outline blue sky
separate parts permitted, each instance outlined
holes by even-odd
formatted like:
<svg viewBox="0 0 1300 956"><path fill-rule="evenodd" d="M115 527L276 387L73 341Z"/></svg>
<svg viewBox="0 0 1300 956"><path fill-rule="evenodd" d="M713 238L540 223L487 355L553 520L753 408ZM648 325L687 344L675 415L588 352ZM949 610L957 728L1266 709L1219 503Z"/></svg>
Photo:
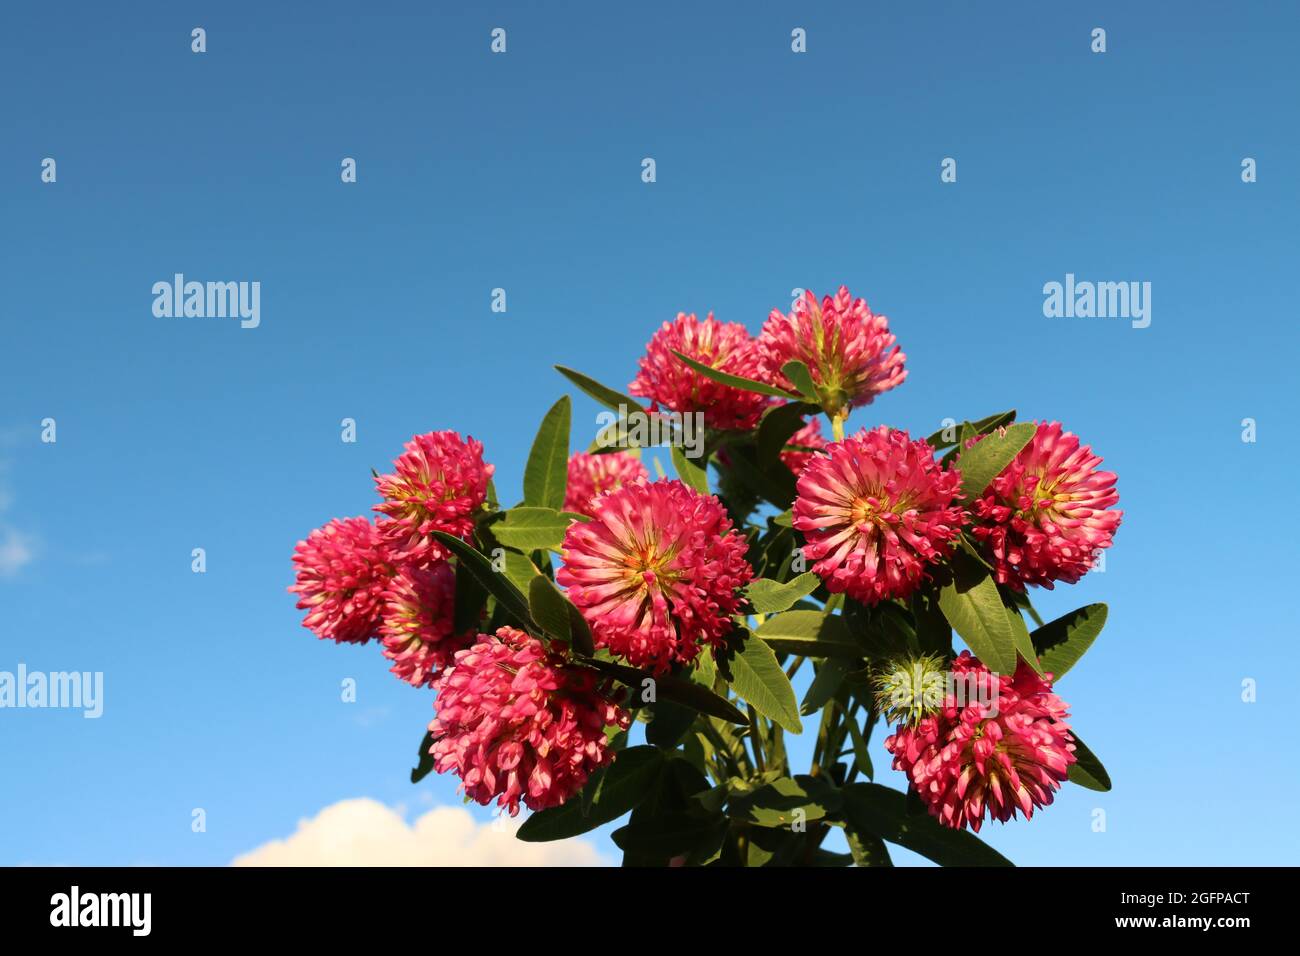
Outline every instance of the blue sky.
<svg viewBox="0 0 1300 956"><path fill-rule="evenodd" d="M432 699L390 677L377 648L336 647L305 632L288 593L292 544L332 516L366 513L374 501L370 479L414 432L453 427L484 440L504 498L518 493L523 461L540 415L567 387L550 365L564 362L621 388L654 327L683 309L758 326L797 287L849 286L887 316L908 357L909 380L852 420L931 432L942 422L1017 407L1023 418L1059 418L1117 470L1125 520L1103 573L1037 599L1046 617L1106 600L1111 620L1097 645L1060 686L1080 731L1116 781L1106 796L1069 786L1041 817L983 833L1019 864L1293 863L1298 777L1286 697L1295 626L1286 595L1297 546L1286 521L1294 471L1296 163L1294 5L953 3L555 4L315 4L307 11L162 2L60 8L8 5L0 16L0 89L6 90L0 168L5 304L0 352L0 599L0 669L104 671L105 714L0 710L0 863L222 864L343 798L459 804L452 780L406 780ZM154 318L150 288L179 271L194 279L261 281L261 327L242 330L234 320ZM1042 286L1065 278L1152 282L1152 321L1044 318ZM596 407L579 397L574 429L584 442L595 428ZM489 54L489 30L507 28L508 54ZM876 735L878 778L898 785ZM357 159L358 183L340 183L341 158ZM208 53L189 52L193 27L207 29ZM340 681L357 679L358 703L340 703ZM957 183L939 182L942 158L958 160ZM507 289L508 313L489 311L492 288ZM358 421L358 442L339 441L341 418ZM808 53L790 52L792 28L807 29ZM1108 52L1090 53L1090 31L1106 28ZM207 574L190 573L194 547L207 549ZM42 158L57 159L57 183L40 182ZM1242 158L1257 159L1258 183L1241 182ZM57 443L40 442L42 419L57 420ZM640 181L642 158L656 159L657 183ZM191 833L191 809L207 811L207 832ZM1241 702L1244 678L1258 680L1258 702ZM1257 420L1257 442L1242 442L1242 419ZM1092 832L1093 809L1106 810L1107 832Z"/></svg>

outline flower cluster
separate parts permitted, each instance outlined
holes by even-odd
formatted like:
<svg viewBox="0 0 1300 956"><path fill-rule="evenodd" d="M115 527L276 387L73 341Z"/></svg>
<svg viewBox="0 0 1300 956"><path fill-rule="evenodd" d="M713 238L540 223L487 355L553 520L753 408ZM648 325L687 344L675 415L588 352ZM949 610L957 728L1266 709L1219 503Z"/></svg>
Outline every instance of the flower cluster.
<svg viewBox="0 0 1300 956"><path fill-rule="evenodd" d="M893 768L904 772L933 817L947 827L979 830L986 815L1004 823L1019 812L1029 819L1035 809L1051 804L1056 789L1066 778L1070 764L1076 763L1075 747L1068 723L1068 706L1053 693L1050 675L1041 677L1022 661L1013 676L995 674L965 650L951 664L952 686L936 712L900 726L884 743L893 758Z"/></svg>
<svg viewBox="0 0 1300 956"><path fill-rule="evenodd" d="M819 303L814 293L806 291L787 316L774 308L764 326L759 340L760 364L765 380L790 389L794 388L782 369L792 361L801 361L809 368L824 409L831 417L873 401L876 396L901 384L906 377L905 356L898 348L884 316L872 313L863 298L853 298L846 287L841 286L834 297L826 295Z"/></svg>
<svg viewBox="0 0 1300 956"><path fill-rule="evenodd" d="M429 728L434 741L431 752L437 772L454 771L461 779L464 792L481 805L495 801L515 816L521 802L535 810L560 805L582 788L590 774L614 760L604 731L608 725L626 729L630 715L617 706L594 672L567 667L563 658L546 650L540 641L512 627L502 627L493 635L480 634L472 647L456 652L455 663L436 680L436 716Z"/></svg>
<svg viewBox="0 0 1300 956"><path fill-rule="evenodd" d="M702 413L707 427L719 429L751 429L771 401L768 397L715 381L682 362L674 353L680 353L721 372L747 377L756 369L758 361L757 343L744 327L737 323L721 323L710 313L702 323L692 314L679 313L674 323L665 322L648 344L646 354L639 362L639 372L628 388L632 395L651 399L651 411L667 410L679 413Z"/></svg>
<svg viewBox="0 0 1300 956"><path fill-rule="evenodd" d="M293 558L297 582L288 590L299 595L298 609L309 611L302 623L316 635L343 643L365 643L374 635L382 620L385 592L394 568L384 537L364 516L345 519L335 519L310 533L307 539L297 544Z"/></svg>
<svg viewBox="0 0 1300 956"><path fill-rule="evenodd" d="M467 798L511 814L560 807L620 756L635 709L649 704L648 745L626 770L670 766L691 778L709 774L722 803L691 807L692 826L711 841L684 855L675 843L665 862L743 857L749 834L734 831L730 785L793 772L777 726L798 733L798 698L789 683L805 657L835 657L842 667L814 666L817 683L829 682L816 765L825 786L850 787L857 770L839 763L873 728L846 726L861 708L895 725L884 746L939 825L978 831L987 818L1004 822L1049 805L1077 759L1067 706L1053 691L1054 679L1026 644L992 623L1004 612L1024 636L1027 587L1078 582L1121 524L1115 475L1059 421L1004 426L1015 414L996 415L923 441L887 424L847 431L848 416L906 380L905 358L886 319L842 287L831 297L802 292L788 314L774 309L755 337L743 325L682 313L653 333L630 389L655 421L691 414L704 424L690 453L656 457L653 481L636 448L558 456L553 415L532 448L520 506L500 508L482 443L451 430L411 437L389 473L376 475L377 515L333 520L296 545L294 593L308 630L341 644L378 640L397 678L432 692L434 712L419 771L456 774ZM586 393L613 408L626 404L615 390L561 367ZM680 721L683 706L744 729L743 734ZM1010 674L950 647L954 630ZM844 674L876 674L874 701ZM671 794L684 783L646 779L642 790ZM784 857L813 860L817 842L800 842ZM959 598L969 577L979 599L976 614ZM651 445L654 439L621 434L625 445ZM662 709L649 687L679 706ZM601 800L604 784L582 798ZM669 460L680 478L664 477Z"/></svg>
<svg viewBox="0 0 1300 956"><path fill-rule="evenodd" d="M384 501L374 509L382 514L375 523L363 517L330 521L297 544L293 560L297 579L289 590L299 595L298 607L308 611L303 623L313 634L342 643L365 643L378 636L393 673L414 686L427 686L471 635L454 633L455 576L444 549L429 533L438 530L466 538L473 528L473 514L483 506L493 466L482 461L482 444L449 431L414 436L396 462L394 473L375 478Z"/></svg>
<svg viewBox="0 0 1300 956"><path fill-rule="evenodd" d="M564 564L555 579L569 589L569 597L590 623L596 644L640 667L664 673L675 663L691 663L703 647L720 648L741 603L741 591L753 574L745 559L746 543L734 530L718 498L701 494L676 480L651 483L641 479L594 500L591 521L571 524L563 542Z"/></svg>
<svg viewBox="0 0 1300 956"><path fill-rule="evenodd" d="M804 554L830 590L872 605L886 599L907 597L921 585L929 567L949 555L962 523L962 510L954 504L961 483L958 472L941 468L927 442L911 440L907 433L882 426L832 444L806 464L798 480L798 497L794 506L794 527L805 534Z"/></svg>
<svg viewBox="0 0 1300 956"><path fill-rule="evenodd" d="M380 630L385 656L394 662L391 672L414 686L422 686L432 680L441 669L449 665L455 652L466 644L469 635L454 635L455 574L449 563L441 562L429 567L404 566L391 578L385 594L385 607Z"/></svg>
<svg viewBox="0 0 1300 956"><path fill-rule="evenodd" d="M971 504L972 535L985 544L998 581L1023 592L1026 585L1039 585L1052 590L1054 580L1075 583L1092 567L1096 553L1111 546L1123 512L1109 509L1118 501L1115 473L1096 470L1102 460L1057 422L1039 423L1033 439Z"/></svg>
<svg viewBox="0 0 1300 956"><path fill-rule="evenodd" d="M618 489L628 482L648 477L645 467L638 458L626 453L618 452L595 454L580 452L570 456L567 469L567 488L564 506L565 511L590 517L593 499L606 492Z"/></svg>
<svg viewBox="0 0 1300 956"><path fill-rule="evenodd" d="M389 517L382 527L390 547L403 560L418 564L445 559L448 553L429 533L438 531L465 538L473 528L473 514L483 505L494 467L483 462L483 445L471 437L463 440L456 431L441 431L416 436L406 443L404 452L394 463L394 473L375 476L376 486L384 501L373 509Z"/></svg>

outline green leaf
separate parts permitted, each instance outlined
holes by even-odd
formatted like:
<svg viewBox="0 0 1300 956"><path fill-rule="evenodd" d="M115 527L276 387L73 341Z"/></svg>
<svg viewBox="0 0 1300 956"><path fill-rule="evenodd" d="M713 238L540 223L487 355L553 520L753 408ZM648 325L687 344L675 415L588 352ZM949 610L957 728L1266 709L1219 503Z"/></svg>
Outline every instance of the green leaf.
<svg viewBox="0 0 1300 956"><path fill-rule="evenodd" d="M523 484L525 505L549 508L558 511L563 508L567 483L571 414L571 399L565 394L545 415L534 440L525 468Z"/></svg>
<svg viewBox="0 0 1300 956"><path fill-rule="evenodd" d="M648 742L665 749L675 748L683 736L695 722L697 715L697 710L664 698L652 705L652 717L646 728L646 738Z"/></svg>
<svg viewBox="0 0 1300 956"><path fill-rule="evenodd" d="M959 423L952 426L953 440L944 440L943 435L947 428L941 429L929 436L926 440L935 450L951 447L958 444L959 437L965 425L969 425L970 431L975 434L983 434L1014 422L1017 411L1013 409L992 415L973 423Z"/></svg>
<svg viewBox="0 0 1300 956"><path fill-rule="evenodd" d="M995 570L993 565L985 556L978 541L974 540L967 530L962 530L957 537L957 543L960 549L987 569L991 571Z"/></svg>
<svg viewBox="0 0 1300 956"><path fill-rule="evenodd" d="M534 620L548 634L570 645L576 653L586 656L594 654L594 647L589 627L579 611L568 598L547 576L539 574L531 580L528 593L530 609Z"/></svg>
<svg viewBox="0 0 1300 956"><path fill-rule="evenodd" d="M743 486L773 505L780 511L788 510L792 506L796 496L796 478L786 466L778 459L766 465L757 464L757 449L742 442L733 442L726 445L730 461L730 472Z"/></svg>
<svg viewBox="0 0 1300 956"><path fill-rule="evenodd" d="M664 859L684 853L707 841L720 843L725 834L725 820L694 817L680 812L672 812L640 820L636 819L610 834L611 840L626 853L645 854L654 859Z"/></svg>
<svg viewBox="0 0 1300 956"><path fill-rule="evenodd" d="M864 656L862 648L854 639L842 616L826 615L816 610L794 610L778 614L764 622L755 633L774 651L808 657L836 657L854 659Z"/></svg>
<svg viewBox="0 0 1300 956"><path fill-rule="evenodd" d="M818 846L807 859L807 865L814 867L846 867L851 866L856 862L853 854L842 854L833 852Z"/></svg>
<svg viewBox="0 0 1300 956"><path fill-rule="evenodd" d="M481 553L459 538L441 531L432 531L431 535L456 555L462 567L476 578L479 584L495 598L503 609L531 631L536 630L536 623L532 620L525 597L504 574L495 572L490 561Z"/></svg>
<svg viewBox="0 0 1300 956"><path fill-rule="evenodd" d="M844 816L849 826L861 833L873 834L911 850L943 866L1010 866L1010 861L969 832L943 827L930 815L911 815L907 813L905 794L874 783L856 783L842 787Z"/></svg>
<svg viewBox="0 0 1300 956"><path fill-rule="evenodd" d="M844 659L829 658L817 666L815 676L801 704L800 710L801 716L807 716L821 709L824 704L834 696L851 667Z"/></svg>
<svg viewBox="0 0 1300 956"><path fill-rule="evenodd" d="M590 629L581 613L547 576L540 574L530 582L529 603L534 619L547 633L571 645L575 652L584 656L591 656L595 651Z"/></svg>
<svg viewBox="0 0 1300 956"><path fill-rule="evenodd" d="M817 405L794 401L769 407L764 413L760 421L756 440L759 465L768 465L778 460L779 455L794 434L805 425L805 416L821 411Z"/></svg>
<svg viewBox="0 0 1300 956"><path fill-rule="evenodd" d="M1057 681L1074 666L1100 633L1107 621L1108 607L1103 602L1080 608L1037 629L1030 635L1034 647L1039 655L1044 670L1053 674L1053 680Z"/></svg>
<svg viewBox="0 0 1300 956"><path fill-rule="evenodd" d="M484 614L487 597L487 592L472 574L457 561L455 572L455 582L453 620L453 633L460 634L472 631L477 634Z"/></svg>
<svg viewBox="0 0 1300 956"><path fill-rule="evenodd" d="M691 707L697 711L735 724L748 725L748 718L731 703L704 686L688 678L666 674L657 677L650 672L603 660L592 660L584 662L588 666L620 681L640 694L646 686L646 681L651 681L655 691L656 699L663 698Z"/></svg>
<svg viewBox="0 0 1300 956"><path fill-rule="evenodd" d="M1044 671L1034 647L1030 634L1022 616L1017 608L1004 606L1005 610L1012 628L1013 637L1018 656L1031 666L1039 675L1043 675Z"/></svg>
<svg viewBox="0 0 1300 956"><path fill-rule="evenodd" d="M730 661L732 676L731 685L733 690L759 713L775 722L789 732L797 734L802 732L798 705L792 687L772 649L759 637L751 634L745 641L742 649Z"/></svg>
<svg viewBox="0 0 1300 956"><path fill-rule="evenodd" d="M490 526L491 534L503 545L523 551L544 550L559 550L569 526L576 520L585 520L582 516L539 506L519 506L502 513L503 517Z"/></svg>
<svg viewBox="0 0 1300 956"><path fill-rule="evenodd" d="M571 641L570 620L567 608L568 602L547 576L539 575L531 580L528 594L530 611L534 620L548 634L566 643Z"/></svg>
<svg viewBox="0 0 1300 956"><path fill-rule="evenodd" d="M858 726L856 720L851 714L844 719L853 744L854 753L859 772L863 773L869 780L874 778L874 770L869 750L867 737Z"/></svg>
<svg viewBox="0 0 1300 956"><path fill-rule="evenodd" d="M972 500L982 494L992 481L1034 437L1037 426L1033 423L1021 423L1007 427L1005 434L991 433L971 447L962 451L955 462L962 475L961 491L967 500Z"/></svg>
<svg viewBox="0 0 1300 956"><path fill-rule="evenodd" d="M599 403L623 415L630 411L644 411L644 407L640 402L581 373L561 365L556 365L555 368L582 391Z"/></svg>
<svg viewBox="0 0 1300 956"><path fill-rule="evenodd" d="M602 428L588 449L588 453L597 454L624 451L637 453L642 446L649 447L659 444L680 445L683 440L680 430L666 417L638 410L630 413L630 417L622 417Z"/></svg>
<svg viewBox="0 0 1300 956"><path fill-rule="evenodd" d="M1101 762L1082 741L1072 729L1071 734L1074 739L1076 763L1070 765L1068 772L1068 780L1082 787L1099 792L1107 792L1111 790L1112 784L1108 774Z"/></svg>
<svg viewBox="0 0 1300 956"><path fill-rule="evenodd" d="M521 553L503 548L501 557L503 569L500 573L523 595L527 594L531 585L531 581L541 573L528 556Z"/></svg>
<svg viewBox="0 0 1300 956"><path fill-rule="evenodd" d="M717 370L674 350L674 355L690 367L706 377L738 389L781 398L800 400L800 396L768 384Z"/></svg>
<svg viewBox="0 0 1300 956"><path fill-rule="evenodd" d="M744 865L751 867L787 867L795 865L796 859L806 850L807 844L804 834L797 834L786 828L773 828L758 827L750 829L747 835L748 846Z"/></svg>
<svg viewBox="0 0 1300 956"><path fill-rule="evenodd" d="M588 623L578 608L568 599L566 594L565 601L570 620L571 645L577 653L589 657L595 653L594 639Z"/></svg>
<svg viewBox="0 0 1300 956"><path fill-rule="evenodd" d="M664 753L654 746L643 745L625 749L618 753L613 763L594 774L586 786L596 788L584 816L582 799L573 798L560 806L533 813L518 830L517 838L526 842L545 842L577 836L618 818L640 804L650 792L655 781L664 766Z"/></svg>
<svg viewBox="0 0 1300 956"><path fill-rule="evenodd" d="M807 402L816 404L820 401L816 384L807 365L798 359L783 364L782 372Z"/></svg>
<svg viewBox="0 0 1300 956"><path fill-rule="evenodd" d="M951 561L955 579L940 590L939 604L944 616L977 657L993 671L1008 675L1015 673L1017 658L1013 627L994 580L982 566L958 552Z"/></svg>
<svg viewBox="0 0 1300 956"><path fill-rule="evenodd" d="M820 579L813 572L805 572L789 582L783 583L765 578L759 578L752 581L746 589L746 593L755 614L770 614L785 611L802 598L814 592L820 584Z"/></svg>
<svg viewBox="0 0 1300 956"><path fill-rule="evenodd" d="M798 820L798 811L803 811L803 821L820 820L840 809L841 799L839 790L824 779L801 775L795 778L784 777L745 793L732 796L728 803L727 812L729 816L763 827L786 827Z"/></svg>
<svg viewBox="0 0 1300 956"><path fill-rule="evenodd" d="M1043 627L1045 623L1026 594L1004 586L1000 586L1004 597L1004 604L1010 599L1010 603L1028 615L1037 627Z"/></svg>
<svg viewBox="0 0 1300 956"><path fill-rule="evenodd" d="M705 495L710 495L707 473L707 460L700 460L687 458L682 448L675 444L671 448L671 456L678 476L685 485Z"/></svg>
<svg viewBox="0 0 1300 956"><path fill-rule="evenodd" d="M434 768L434 760L429 751L433 747L434 739L431 732L426 731L422 739L417 753L418 759L417 766L411 770L410 779L413 784L417 783L430 773Z"/></svg>
<svg viewBox="0 0 1300 956"><path fill-rule="evenodd" d="M952 629L939 607L935 590L925 587L914 594L911 602L918 648L923 653L947 656L952 652Z"/></svg>
<svg viewBox="0 0 1300 956"><path fill-rule="evenodd" d="M851 826L845 826L845 835L855 864L860 867L892 867L893 865L886 845L880 838L868 833L863 833Z"/></svg>

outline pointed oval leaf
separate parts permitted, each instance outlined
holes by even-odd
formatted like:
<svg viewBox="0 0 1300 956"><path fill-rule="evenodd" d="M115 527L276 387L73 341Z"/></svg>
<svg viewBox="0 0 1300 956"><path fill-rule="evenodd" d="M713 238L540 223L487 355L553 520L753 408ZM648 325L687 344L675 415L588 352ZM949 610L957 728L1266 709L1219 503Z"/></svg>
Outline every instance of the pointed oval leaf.
<svg viewBox="0 0 1300 956"><path fill-rule="evenodd" d="M687 458L682 447L675 444L671 447L671 457L678 476L685 485L705 495L710 495L707 473L707 460Z"/></svg>
<svg viewBox="0 0 1300 956"><path fill-rule="evenodd" d="M993 480L1035 436L1037 426L1031 422L1008 426L1004 434L991 433L969 448L961 451L956 460L962 479L961 491L967 500L974 499L984 492Z"/></svg>
<svg viewBox="0 0 1300 956"><path fill-rule="evenodd" d="M433 745L434 739L431 732L426 731L421 741L417 754L418 762L416 767L411 770L410 779L413 784L417 783L434 770L434 760L430 752Z"/></svg>
<svg viewBox="0 0 1300 956"><path fill-rule="evenodd" d="M863 657L863 649L854 639L843 618L837 615L825 615L821 610L792 610L778 614L764 622L755 633L774 651L808 657L836 657L853 659Z"/></svg>
<svg viewBox="0 0 1300 956"><path fill-rule="evenodd" d="M1071 734L1074 739L1076 763L1070 765L1068 772L1068 780L1082 787L1099 792L1108 792L1113 788L1108 774L1101 762L1071 729Z"/></svg>
<svg viewBox="0 0 1300 956"><path fill-rule="evenodd" d="M504 573L497 573L488 559L476 549L459 538L441 531L432 531L432 536L454 553L465 570L472 574L481 586L496 598L499 604L530 631L535 631L538 627L531 617L526 599Z"/></svg>
<svg viewBox="0 0 1300 956"><path fill-rule="evenodd" d="M744 641L744 647L729 661L732 674L731 688L760 714L772 720L789 732L797 734L802 732L798 703L790 682L771 648L760 638L752 634Z"/></svg>
<svg viewBox="0 0 1300 956"><path fill-rule="evenodd" d="M821 411L817 405L803 402L793 401L786 403L773 405L765 411L759 423L757 439L758 462L762 465L774 463L792 436L804 426L806 416Z"/></svg>
<svg viewBox="0 0 1300 956"><path fill-rule="evenodd" d="M983 434L994 430L999 427L1010 424L1015 421L1016 413L1015 408L1007 411L988 416L973 423L959 423L949 427L941 428L925 440L936 450L952 447L957 444L964 424L969 424L973 434ZM952 430L953 437L950 441L944 437L944 432Z"/></svg>
<svg viewBox="0 0 1300 956"><path fill-rule="evenodd" d="M567 482L567 467L569 452L571 413L571 399L565 394L545 415L536 435L525 467L524 478L524 503L531 506L551 508L559 512L563 507Z"/></svg>
<svg viewBox="0 0 1300 956"><path fill-rule="evenodd" d="M820 584L820 579L813 572L804 572L789 582L783 583L765 578L759 578L751 582L746 589L746 594L755 613L762 614L770 614L785 611L802 598L813 593Z"/></svg>
<svg viewBox="0 0 1300 956"><path fill-rule="evenodd" d="M656 696L684 704L700 712L732 723L744 725L749 723L748 718L730 702L702 685L688 678L667 674L656 677L651 672L607 661L593 659L583 663L589 667L616 679L640 693L646 686L646 681L652 681Z"/></svg>
<svg viewBox="0 0 1300 956"><path fill-rule="evenodd" d="M591 633L585 619L564 593L547 576L539 574L531 580L528 593L530 609L534 620L547 634L570 645L577 654L590 656L594 651Z"/></svg>
<svg viewBox="0 0 1300 956"><path fill-rule="evenodd" d="M592 776L586 786L596 787L584 815L582 800L574 798L559 806L534 812L517 831L517 838L526 842L545 842L577 836L614 820L638 806L652 790L654 782L664 766L664 753L654 746L644 745L628 748L618 753L613 763Z"/></svg>
<svg viewBox="0 0 1300 956"><path fill-rule="evenodd" d="M1044 670L1053 674L1053 680L1057 681L1074 666L1100 633L1107 621L1108 607L1103 603L1096 603L1075 610L1037 629L1030 635L1034 647L1040 656Z"/></svg>
<svg viewBox="0 0 1300 956"><path fill-rule="evenodd" d="M815 676L800 706L800 716L808 716L822 708L836 693L850 669L849 663L842 659L828 658L817 666Z"/></svg>
<svg viewBox="0 0 1300 956"><path fill-rule="evenodd" d="M673 354L691 368L708 378L741 390L788 399L801 400L801 396L765 383L720 371L713 368L674 350Z"/></svg>
<svg viewBox="0 0 1300 956"><path fill-rule="evenodd" d="M524 505L502 512L502 517L490 526L491 534L503 545L523 551L542 550L559 550L566 532L574 520L586 520L581 516L545 507Z"/></svg>
<svg viewBox="0 0 1300 956"><path fill-rule="evenodd" d="M782 777L748 792L732 796L727 805L727 815L764 827L785 827L796 821L801 810L804 821L819 820L839 810L841 805L840 791L825 779L801 775L795 778Z"/></svg>
<svg viewBox="0 0 1300 956"><path fill-rule="evenodd" d="M599 403L623 415L630 411L643 411L644 407L640 402L577 371L557 364L556 369L583 392Z"/></svg>
<svg viewBox="0 0 1300 956"><path fill-rule="evenodd" d="M954 580L940 590L939 605L945 617L978 658L995 672L1009 675L1015 672L1017 656L1013 627L994 580L983 567L958 552L953 559Z"/></svg>
<svg viewBox="0 0 1300 956"><path fill-rule="evenodd" d="M854 783L842 788L845 819L855 830L874 835L912 850L943 866L1011 866L1011 862L970 832L943 827L929 814L908 814L905 794L874 783Z"/></svg>
<svg viewBox="0 0 1300 956"><path fill-rule="evenodd" d="M1044 674L1044 669L1040 661L1026 624L1019 610L1013 607L1004 606L1005 611L1012 628L1013 636L1018 657L1030 665L1040 676Z"/></svg>
<svg viewBox="0 0 1300 956"><path fill-rule="evenodd" d="M527 556L517 551L502 548L501 560L502 568L501 574L524 596L528 593L532 580L542 573Z"/></svg>
<svg viewBox="0 0 1300 956"><path fill-rule="evenodd" d="M528 594L530 611L534 620L548 634L565 643L571 643L571 623L567 608L568 602L548 577L540 574L531 580Z"/></svg>
<svg viewBox="0 0 1300 956"><path fill-rule="evenodd" d="M806 401L815 404L820 401L816 384L807 365L803 361L795 360L783 364L782 372Z"/></svg>

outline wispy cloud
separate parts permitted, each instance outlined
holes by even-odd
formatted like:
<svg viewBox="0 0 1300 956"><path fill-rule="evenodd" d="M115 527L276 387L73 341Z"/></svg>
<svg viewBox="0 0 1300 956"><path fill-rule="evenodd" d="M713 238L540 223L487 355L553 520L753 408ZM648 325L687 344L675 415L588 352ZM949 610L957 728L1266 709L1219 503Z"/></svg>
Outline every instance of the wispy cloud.
<svg viewBox="0 0 1300 956"><path fill-rule="evenodd" d="M34 559L34 542L32 538L11 528L0 526L0 577L12 576Z"/></svg>
<svg viewBox="0 0 1300 956"><path fill-rule="evenodd" d="M12 507L14 499L5 479L9 463L0 459L0 577L12 576L34 559L36 542L32 535L21 533L6 521L4 515Z"/></svg>

